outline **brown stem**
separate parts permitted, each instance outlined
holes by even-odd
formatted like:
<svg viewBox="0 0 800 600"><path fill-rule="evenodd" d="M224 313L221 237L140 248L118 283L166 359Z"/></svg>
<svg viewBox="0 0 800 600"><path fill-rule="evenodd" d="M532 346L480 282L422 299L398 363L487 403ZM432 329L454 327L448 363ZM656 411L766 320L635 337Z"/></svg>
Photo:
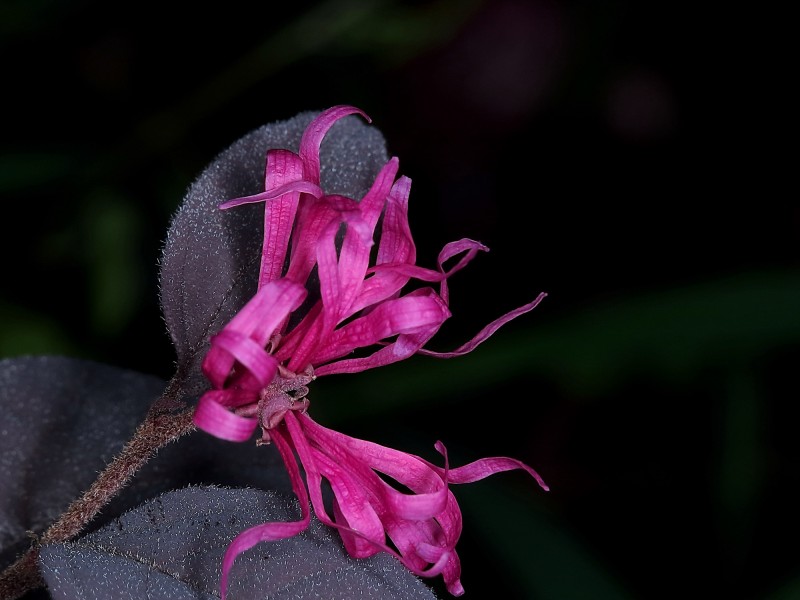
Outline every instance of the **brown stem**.
<svg viewBox="0 0 800 600"><path fill-rule="evenodd" d="M44 584L37 567L40 546L47 544L66 541L76 536L99 512L161 448L194 430L192 419L193 408L187 408L178 398L180 386L177 380L173 379L159 399L155 402L143 421L115 459L105 468L87 491L70 505L66 510L20 558L0 574L0 600L15 600L27 592ZM180 406L182 410L174 412Z"/></svg>
<svg viewBox="0 0 800 600"><path fill-rule="evenodd" d="M41 587L44 583L37 566L39 550L38 546L33 546L25 554L3 572L0 576L0 599L5 600L14 600L21 597L25 592Z"/></svg>

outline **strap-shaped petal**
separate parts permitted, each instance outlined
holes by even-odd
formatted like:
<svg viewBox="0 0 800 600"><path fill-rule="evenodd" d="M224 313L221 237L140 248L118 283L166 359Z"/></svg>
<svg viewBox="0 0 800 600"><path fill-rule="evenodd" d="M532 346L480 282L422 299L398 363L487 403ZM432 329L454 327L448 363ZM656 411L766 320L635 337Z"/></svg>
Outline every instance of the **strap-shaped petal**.
<svg viewBox="0 0 800 600"><path fill-rule="evenodd" d="M429 463L414 455L348 436L323 427L306 415L298 416L308 439L338 464L345 466L350 473L360 478L363 486L370 491L374 499L381 502L384 510L400 518L411 520L435 518L446 506L447 470L435 469ZM376 471L383 473L410 489L415 494L405 494L391 487L377 475Z"/></svg>
<svg viewBox="0 0 800 600"><path fill-rule="evenodd" d="M295 192L308 194L316 198L322 197L323 193L322 189L314 183L302 180L288 182L262 192L248 196L241 197L229 200L219 205L219 210L226 210L237 206L268 201L277 199L289 193ZM288 154L293 154L287 151Z"/></svg>
<svg viewBox="0 0 800 600"><path fill-rule="evenodd" d="M304 339L310 336L317 335L312 332L315 327L321 325L320 315L322 310L322 301L317 301L308 311L298 324L291 329L281 340L274 354L277 360L281 363L285 363L296 353L297 349Z"/></svg>
<svg viewBox="0 0 800 600"><path fill-rule="evenodd" d="M375 264L400 262L410 264L414 264L416 260L416 249L410 229L408 218L408 204L412 180L405 176L401 176L395 181L390 192L386 205L379 246Z"/></svg>
<svg viewBox="0 0 800 600"><path fill-rule="evenodd" d="M366 555L373 553L365 546L372 545L395 556L414 573L421 576L435 576L442 572L451 561L452 548L443 547L434 565L417 554L417 547L424 544L428 555L434 554L428 549L433 545L446 543L451 539L457 540L458 534L453 538L442 533L440 525L429 513L424 516L413 515L411 519L404 517L390 505L383 501L381 491L388 491L396 496L408 496L394 490L378 476L360 456L334 444L319 445L309 430L309 425L328 432L305 415L288 414L285 422L295 448L306 472L311 501L315 512L322 522L352 536L360 538L364 543L357 550ZM370 536L342 521L333 521L327 513L320 494L322 477L335 479L339 476L328 471L329 466L338 463L346 467L349 476L353 477L367 494L382 524L388 524L387 531L400 552L394 550L381 541L376 529ZM398 452L405 457L405 462L414 462L416 467L424 469L428 475L438 482L441 489L438 493L417 495L424 499L435 495L447 505L450 494L441 478L417 457ZM334 462L324 458L319 461L320 453L334 457ZM357 443L361 441L343 437ZM361 517L365 517L370 513L362 513ZM383 450L388 449L374 445Z"/></svg>
<svg viewBox="0 0 800 600"><path fill-rule="evenodd" d="M282 273L299 201L301 190L296 190L282 195L275 200L266 204L265 209L264 236L259 283L259 288L268 282L277 279ZM280 188L285 184L302 179L303 165L299 156L287 150L272 149L267 153L266 180L266 190ZM319 189L317 193L321 196L323 191Z"/></svg>
<svg viewBox="0 0 800 600"><path fill-rule="evenodd" d="M301 512L301 520L293 522L275 522L267 523L253 527L242 532L229 544L223 559L220 584L221 598L225 600L228 576L236 557L243 552L264 541L273 541L292 537L308 528L310 521L310 517L308 495L290 444L279 430L275 429L270 432L271 438L280 453L288 471L293 490L299 501Z"/></svg>
<svg viewBox="0 0 800 600"><path fill-rule="evenodd" d="M315 368L315 373L319 376L341 373L354 373L382 366L403 360L418 352L435 334L439 329L444 320L452 316L444 303L431 288L423 288L409 293L406 297L425 295L435 299L439 304L443 317L440 323L434 322L419 332L413 333L402 333L391 343L386 345L367 357L338 360Z"/></svg>
<svg viewBox="0 0 800 600"><path fill-rule="evenodd" d="M247 405L252 405L258 402L260 389L254 389L237 387L233 388L230 387L222 390L209 390L203 394L210 399L212 399L224 407L235 409ZM246 417L252 415L242 415Z"/></svg>
<svg viewBox="0 0 800 600"><path fill-rule="evenodd" d="M370 346L398 334L411 334L427 331L433 328L438 329L449 316L449 311L432 295L427 296L405 296L397 299L384 301L376 306L371 312L348 323L335 331L329 336L325 345L314 355L314 364L322 364L348 354L356 349Z"/></svg>
<svg viewBox="0 0 800 600"><path fill-rule="evenodd" d="M402 175L393 185L386 203L376 261L376 265L393 264L414 265L416 258L416 249L411 233L408 221L408 200L412 180ZM408 281L410 276L398 271L383 270L377 271L375 266L366 271L373 276L365 278L361 291L351 307L351 314L391 297L397 293Z"/></svg>
<svg viewBox="0 0 800 600"><path fill-rule="evenodd" d="M374 545L395 555L414 573L424 576L444 575L449 589L459 590L460 565L454 549L461 532L461 514L454 496L447 489L448 462L442 443L437 443L437 448L445 457L445 469L435 468L417 456L347 436L320 426L306 415L298 415L298 420L306 437L303 443L312 448L316 466L324 477L328 477L327 465L340 465L364 491L389 536L399 551L399 555L371 537L362 536L359 530L347 536L350 527L339 527L346 544L356 543L354 538L362 538L363 543L355 547L355 551L370 555L373 551L367 546ZM386 474L417 493L405 494L394 489L379 477L376 471ZM320 453L328 456L328 460L319 460Z"/></svg>
<svg viewBox="0 0 800 600"><path fill-rule="evenodd" d="M331 195L321 199L320 204L325 204L335 217L329 220L316 243L316 254L322 306L317 322L310 324L308 333L299 343L291 357L288 366L289 370L296 372L300 371L313 362L316 351L325 345L328 337L339 321L339 310L342 300L348 292L344 287L340 278L339 261L336 245L336 236L342 223L346 224L348 231L352 230L363 238L368 238L369 234L368 226L362 218L357 201L337 195ZM372 241L367 239L363 242L368 245Z"/></svg>
<svg viewBox="0 0 800 600"><path fill-rule="evenodd" d="M303 196L298 207L294 233L292 235L292 245L290 262L286 277L301 284L305 284L317 260L317 245L323 233L328 226L337 216L335 208L323 198L319 199L309 196Z"/></svg>
<svg viewBox="0 0 800 600"><path fill-rule="evenodd" d="M385 545L384 527L365 489L353 475L351 469L351 461L339 462L330 457L325 451L313 449L313 455L322 475L329 481L335 498L334 509L335 522L359 533L357 536L344 529L340 530L341 536L349 554L357 558L365 558L381 550L375 544Z"/></svg>
<svg viewBox="0 0 800 600"><path fill-rule="evenodd" d="M397 158L392 158L381 170L370 189L358 205L360 216L363 226L360 230L353 227L348 227L339 253L337 282L338 292L337 305L334 310L338 322L355 313L350 307L361 291L368 267L375 228L389 196L399 165Z"/></svg>
<svg viewBox="0 0 800 600"><path fill-rule="evenodd" d="M471 483L501 472L520 469L525 471L533 477L544 491L549 491L549 487L535 470L526 464L516 459L505 457L490 457L477 460L466 465L450 470L448 476L448 481L451 483L460 484ZM442 470L432 464L433 469Z"/></svg>
<svg viewBox="0 0 800 600"><path fill-rule="evenodd" d="M425 349L421 349L418 353L439 358L451 358L464 355L470 352L496 332L500 327L521 315L531 311L548 295L545 293L540 293L534 301L509 312L485 326L479 333L466 343L451 352L436 352Z"/></svg>

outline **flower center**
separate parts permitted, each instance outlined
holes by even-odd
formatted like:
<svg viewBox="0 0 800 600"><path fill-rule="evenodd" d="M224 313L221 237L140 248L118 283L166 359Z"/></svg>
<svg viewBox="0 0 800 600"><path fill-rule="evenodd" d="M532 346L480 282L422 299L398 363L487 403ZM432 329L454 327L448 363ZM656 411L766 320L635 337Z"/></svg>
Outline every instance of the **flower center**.
<svg viewBox="0 0 800 600"><path fill-rule="evenodd" d="M259 421L263 434L257 444L266 444L270 442L269 430L273 429L281 423L287 411L294 410L306 411L310 403L306 397L309 391L307 385L316 378L310 365L303 373L295 374L280 365L278 374L272 382L260 392L258 404Z"/></svg>

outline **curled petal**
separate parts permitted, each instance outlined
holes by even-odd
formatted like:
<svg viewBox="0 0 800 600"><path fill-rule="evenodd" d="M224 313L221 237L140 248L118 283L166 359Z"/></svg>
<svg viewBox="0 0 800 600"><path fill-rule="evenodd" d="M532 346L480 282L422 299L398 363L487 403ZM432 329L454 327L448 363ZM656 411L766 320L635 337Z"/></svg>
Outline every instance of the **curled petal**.
<svg viewBox="0 0 800 600"><path fill-rule="evenodd" d="M417 265L399 255L400 262L380 262L366 271L373 276L365 281L364 290L358 300L357 306L360 308L388 297L392 293L400 289L408 280L412 278L427 282L440 282L440 297L447 303L449 302L448 291L446 280L469 263L479 251L488 251L488 248L478 242L466 238L458 241L447 244L440 253L438 260L438 270L428 269ZM450 270L445 270L443 266L446 261L462 253L466 253Z"/></svg>
<svg viewBox="0 0 800 600"><path fill-rule="evenodd" d="M254 376L260 387L265 387L271 382L278 370L278 362L274 357L266 353L264 348L248 337L238 332L230 330L224 330L212 338L212 345L217 349L223 350L233 359L238 362ZM216 364L209 364L208 370L215 378L219 378L220 374L217 370Z"/></svg>
<svg viewBox="0 0 800 600"><path fill-rule="evenodd" d="M298 307L307 294L305 288L288 280L282 279L270 283L261 288L256 294L224 328L222 332L212 339L212 346L203 361L202 368L212 385L219 389L224 386L239 353L247 358L248 364L255 365L258 370L253 373L257 380L270 379L274 376L274 359L260 359L253 356L260 351L266 358L266 353L263 349L272 334L289 313ZM234 341L241 340L241 346ZM270 364L272 364L272 374L270 375Z"/></svg>
<svg viewBox="0 0 800 600"><path fill-rule="evenodd" d="M193 415L193 421L197 427L219 438L230 441L239 442L248 441L259 424L257 419L242 417L231 412L219 403L212 393L208 392L201 397Z"/></svg>
<svg viewBox="0 0 800 600"><path fill-rule="evenodd" d="M320 426L306 415L293 416L289 426L305 468L315 473L315 489L317 479L324 477L330 481L340 510L334 526L338 528L348 548L365 556L374 553L373 546L396 556L415 574L428 577L443 574L449 590L457 592L460 588L460 565L455 549L461 530L461 514L454 497L447 486L449 468L443 445L436 445L445 457L445 468L435 468L417 456L353 438ZM397 491L377 475L380 471L414 492L410 494ZM398 551L387 547L372 515L376 514ZM313 456L313 467L307 464L306 454ZM359 490L354 497L349 494L350 489ZM365 527L373 532L369 535L362 533ZM369 510L362 506L365 501L371 505Z"/></svg>
<svg viewBox="0 0 800 600"><path fill-rule="evenodd" d="M441 271L443 268L443 264L452 258L467 251L465 256L460 259L456 266L450 269L448 274L453 274L468 264L479 251L488 252L489 248L479 242L466 238L446 244L438 256L438 263Z"/></svg>
<svg viewBox="0 0 800 600"><path fill-rule="evenodd" d="M410 264L414 264L416 260L416 250L411 233L408 220L408 203L411 185L411 180L405 176L401 176L393 185L390 191L385 211L380 243L376 260L376 264L399 262Z"/></svg>
<svg viewBox="0 0 800 600"><path fill-rule="evenodd" d="M259 399L258 395L260 388L254 389L229 387L223 390L209 390L203 395L227 408L238 408L256 403Z"/></svg>
<svg viewBox="0 0 800 600"><path fill-rule="evenodd" d="M352 106L338 105L325 110L312 121L305 130L300 142L299 153L304 165L304 175L307 180L319 185L320 181L320 158L319 154L321 143L324 137L335 122L350 114L359 114L370 124L371 118L362 110Z"/></svg>
<svg viewBox="0 0 800 600"><path fill-rule="evenodd" d="M466 251L466 253L449 272L449 276L456 272L468 264L477 253L479 251L489 252L488 248L480 243L470 239L464 238L464 239L446 244L438 256L438 265L440 272L444 272L443 266L446 261L453 257ZM445 302L449 304L449 292L446 278L441 280L440 289L440 295Z"/></svg>
<svg viewBox="0 0 800 600"><path fill-rule="evenodd" d="M228 324L225 329L230 329L248 335L261 345L265 345L278 325L286 315L297 309L307 295L307 291L303 286L286 279L280 279L263 286L255 295Z"/></svg>
<svg viewBox="0 0 800 600"><path fill-rule="evenodd" d="M373 499L381 502L381 510L403 519L420 520L434 518L446 508L447 469L434 469L429 463L414 455L348 436L323 427L306 415L301 414L298 418L309 441L360 480L363 488L369 491ZM380 478L374 471L382 472L411 490L414 494L407 494L397 491Z"/></svg>

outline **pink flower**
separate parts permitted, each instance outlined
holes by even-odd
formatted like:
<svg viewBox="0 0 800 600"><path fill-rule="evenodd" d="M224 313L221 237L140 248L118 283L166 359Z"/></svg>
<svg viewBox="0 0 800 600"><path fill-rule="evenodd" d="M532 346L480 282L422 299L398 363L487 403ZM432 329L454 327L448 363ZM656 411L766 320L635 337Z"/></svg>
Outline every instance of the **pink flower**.
<svg viewBox="0 0 800 600"><path fill-rule="evenodd" d="M426 577L442 574L450 594L461 595L460 564L455 548L462 529L460 509L449 485L476 481L505 470L522 469L530 473L544 490L548 489L534 469L516 460L503 457L482 459L458 468L450 468L443 443L435 443L445 462L440 468L417 456L353 438L323 427L308 417L307 385L318 376L358 372L402 360L416 353L448 358L470 352L506 322L533 309L546 294L490 323L470 341L452 352L436 353L423 348L449 316L447 279L487 247L467 238L446 245L440 253L436 270L418 266L407 213L411 181L398 173L398 158L390 159L360 202L321 190L319 144L334 122L355 112L370 120L357 107L337 106L321 113L305 130L298 154L277 148L267 152L266 192L225 202L222 209L253 202L265 202L264 244L257 293L217 335L213 336L202 369L214 388L202 395L193 418L198 427L225 440L247 441L260 426L262 443L273 442L283 458L303 513L300 522L266 523L244 531L234 539L224 556L221 585L224 599L227 578L236 556L258 543L294 536L310 524L309 501L320 521L338 529L347 552L354 557L367 557L381 551L390 552L415 574ZM328 515L322 499L322 480L326 479L334 494L333 515ZM375 265L369 265L373 236L381 214L383 218ZM309 277L316 266L319 282L318 299L309 301ZM438 285L401 293L410 279ZM377 474L390 476L412 493L399 492ZM304 484L297 458L307 475ZM354 355L360 348L372 351Z"/></svg>

